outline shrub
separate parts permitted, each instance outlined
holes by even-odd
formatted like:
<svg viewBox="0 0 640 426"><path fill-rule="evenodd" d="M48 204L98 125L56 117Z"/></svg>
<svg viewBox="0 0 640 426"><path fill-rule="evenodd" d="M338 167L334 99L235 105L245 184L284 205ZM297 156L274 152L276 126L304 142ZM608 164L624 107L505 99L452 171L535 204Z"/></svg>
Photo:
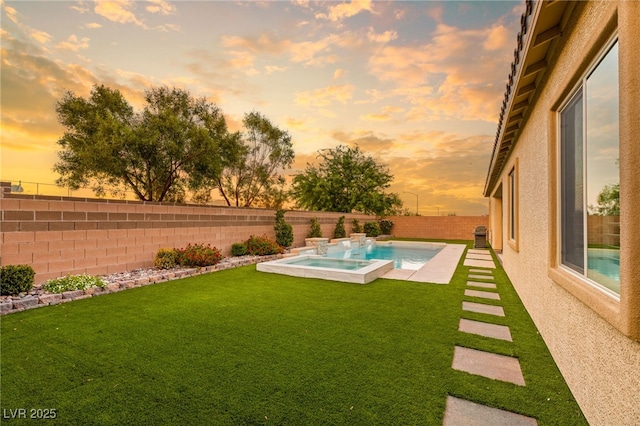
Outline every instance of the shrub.
<svg viewBox="0 0 640 426"><path fill-rule="evenodd" d="M387 219L383 219L379 221L379 225L381 234L386 235L391 235L391 231L393 226L393 222Z"/></svg>
<svg viewBox="0 0 640 426"><path fill-rule="evenodd" d="M340 216L336 224L336 226L334 232L334 238L345 238L346 236L345 223L345 216Z"/></svg>
<svg viewBox="0 0 640 426"><path fill-rule="evenodd" d="M203 267L218 264L223 258L221 252L215 247L211 247L208 243L207 245L201 244L193 244L195 245L188 244L186 248L180 249L176 249L176 260L179 265L190 267Z"/></svg>
<svg viewBox="0 0 640 426"><path fill-rule="evenodd" d="M309 232L307 236L307 238L318 238L322 237L322 231L319 223L317 217L316 219L315 217L311 219L311 227Z"/></svg>
<svg viewBox="0 0 640 426"><path fill-rule="evenodd" d="M245 243L234 243L231 248L231 252L233 256L242 256L247 255L247 244Z"/></svg>
<svg viewBox="0 0 640 426"><path fill-rule="evenodd" d="M80 290L85 290L92 287L98 287L103 288L108 284L100 277L83 274L81 275L75 275L62 277L49 280L43 284L43 289L51 293L62 293L67 291Z"/></svg>
<svg viewBox="0 0 640 426"><path fill-rule="evenodd" d="M0 268L0 295L16 295L22 292L27 292L33 288L35 272L30 265L7 265Z"/></svg>
<svg viewBox="0 0 640 426"><path fill-rule="evenodd" d="M162 248L158 250L154 259L154 266L160 269L169 269L177 267L176 256L176 250L167 248Z"/></svg>
<svg viewBox="0 0 640 426"><path fill-rule="evenodd" d="M290 247L294 240L293 229L292 225L286 222L284 218L285 210L278 210L276 213L276 222L274 227L275 233L276 241L280 246L285 247Z"/></svg>
<svg viewBox="0 0 640 426"><path fill-rule="evenodd" d="M266 236L258 237L252 235L246 242L247 254L260 256L278 254L283 253L284 249L277 243Z"/></svg>
<svg viewBox="0 0 640 426"><path fill-rule="evenodd" d="M362 227L358 220L359 219L354 218L352 222L352 233L362 233Z"/></svg>
<svg viewBox="0 0 640 426"><path fill-rule="evenodd" d="M380 235L380 227L378 223L379 222L366 222L364 226L364 233L365 231L367 237L376 237Z"/></svg>

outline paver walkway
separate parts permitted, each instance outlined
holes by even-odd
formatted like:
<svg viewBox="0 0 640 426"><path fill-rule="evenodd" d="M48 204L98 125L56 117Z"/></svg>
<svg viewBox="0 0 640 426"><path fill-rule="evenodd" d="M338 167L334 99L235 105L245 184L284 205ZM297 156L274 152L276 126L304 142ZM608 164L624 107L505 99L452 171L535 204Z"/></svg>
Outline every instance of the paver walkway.
<svg viewBox="0 0 640 426"><path fill-rule="evenodd" d="M462 311L480 313L485 315L505 317L504 308L494 303L501 301L499 289L493 275L493 271L496 267L489 250L474 249L467 251L464 262L464 266L471 266L464 295L476 301L462 301ZM451 368L495 380L500 380L522 386L527 386L517 358L464 347L456 346ZM537 425L536 419L448 395L443 422L444 426L492 425ZM461 318L458 331L466 333L470 333L490 339L498 339L512 342L510 327ZM483 303L490 300L495 302Z"/></svg>

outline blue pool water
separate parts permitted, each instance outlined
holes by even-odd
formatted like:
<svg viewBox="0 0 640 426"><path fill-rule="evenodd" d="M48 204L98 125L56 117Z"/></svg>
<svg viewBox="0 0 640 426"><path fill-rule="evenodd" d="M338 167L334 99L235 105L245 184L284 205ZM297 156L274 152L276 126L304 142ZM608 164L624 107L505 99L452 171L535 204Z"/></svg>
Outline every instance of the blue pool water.
<svg viewBox="0 0 640 426"><path fill-rule="evenodd" d="M397 246L399 245L379 245L373 244L363 247L356 248L327 254L328 258L347 259L370 260L372 259L393 260L395 269L404 269L417 270L436 255L443 247L432 248Z"/></svg>
<svg viewBox="0 0 640 426"><path fill-rule="evenodd" d="M370 265L369 262L363 261L355 261L353 262L335 258L320 258L313 257L309 258L305 258L288 262L287 264L303 266L309 266L314 267L347 270L357 270Z"/></svg>
<svg viewBox="0 0 640 426"><path fill-rule="evenodd" d="M606 250L595 250L589 249L588 254L588 270L594 271L619 283L620 279L620 255L619 251Z"/></svg>

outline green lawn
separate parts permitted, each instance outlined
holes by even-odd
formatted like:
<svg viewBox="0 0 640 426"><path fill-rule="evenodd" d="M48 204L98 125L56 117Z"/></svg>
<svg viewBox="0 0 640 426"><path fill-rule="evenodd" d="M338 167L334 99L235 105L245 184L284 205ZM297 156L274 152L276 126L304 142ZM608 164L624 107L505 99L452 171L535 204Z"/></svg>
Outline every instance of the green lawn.
<svg viewBox="0 0 640 426"><path fill-rule="evenodd" d="M457 332L459 317L477 319L481 316L460 310L468 269L460 264L451 285L437 285L380 279L366 286L259 273L253 265L4 316L1 321L2 422L17 424L8 410L55 409L59 424L197 424L222 425L271 424L297 425L330 424L361 425L441 425L448 394L536 417L541 425L587 424L578 407L502 269L496 273L501 291L514 342L498 342ZM526 388L451 370L455 344L519 357L527 384ZM503 317L493 322L507 324Z"/></svg>

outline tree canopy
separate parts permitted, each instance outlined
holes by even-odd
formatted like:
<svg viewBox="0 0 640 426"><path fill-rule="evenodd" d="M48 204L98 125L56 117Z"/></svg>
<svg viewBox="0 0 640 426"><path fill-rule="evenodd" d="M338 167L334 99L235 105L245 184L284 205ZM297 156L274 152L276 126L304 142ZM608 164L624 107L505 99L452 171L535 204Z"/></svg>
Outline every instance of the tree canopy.
<svg viewBox="0 0 640 426"><path fill-rule="evenodd" d="M382 215L389 214L403 205L400 199L396 193L385 193L385 189L389 187L393 177L384 165L377 163L373 157L364 154L358 147L350 147L341 145L333 149L327 149L318 151L319 164L316 166L308 164L304 172L295 176L292 185L291 194L298 207L316 211L353 212Z"/></svg>
<svg viewBox="0 0 640 426"><path fill-rule="evenodd" d="M115 195L131 189L141 201L159 201L181 197L187 188L196 189L202 182L201 176L218 176L222 169L220 146L228 139L232 139L227 130L225 121L220 109L203 98L195 99L185 90L163 87L153 88L145 92L146 105L143 110L136 113L119 91L102 85L94 86L87 100L68 91L56 105L59 122L67 129L57 143L62 147L53 170L61 174L56 183L74 189L90 186L98 196L108 191Z"/></svg>
<svg viewBox="0 0 640 426"><path fill-rule="evenodd" d="M280 208L286 199L284 188L285 182L280 172L291 167L295 156L290 135L272 124L266 117L255 111L245 115L243 122L245 130L239 143L239 148L234 151L238 153L225 167L217 183L218 189L228 205L249 207L257 203L269 207Z"/></svg>
<svg viewBox="0 0 640 426"><path fill-rule="evenodd" d="M257 112L248 113L243 121L246 132L229 132L222 111L204 98L194 98L186 90L164 87L152 88L145 92L145 105L141 111L136 112L119 91L102 85L95 85L87 100L68 91L57 103L56 108L59 122L67 129L57 143L62 149L58 152L59 160L53 167L60 175L56 183L74 190L90 186L99 197L109 192L113 195L122 195L128 190L133 191L141 201L185 201L187 189L192 193L191 201L206 202L211 201L211 189L216 188L229 205L248 207L256 203L281 206L285 201L284 180L279 173L292 165L294 154L290 135L272 124L268 119Z"/></svg>
<svg viewBox="0 0 640 426"><path fill-rule="evenodd" d="M601 192L599 193L597 198L598 206L594 207L590 205L590 213L595 215L608 216L620 216L620 183L616 183L605 185Z"/></svg>

